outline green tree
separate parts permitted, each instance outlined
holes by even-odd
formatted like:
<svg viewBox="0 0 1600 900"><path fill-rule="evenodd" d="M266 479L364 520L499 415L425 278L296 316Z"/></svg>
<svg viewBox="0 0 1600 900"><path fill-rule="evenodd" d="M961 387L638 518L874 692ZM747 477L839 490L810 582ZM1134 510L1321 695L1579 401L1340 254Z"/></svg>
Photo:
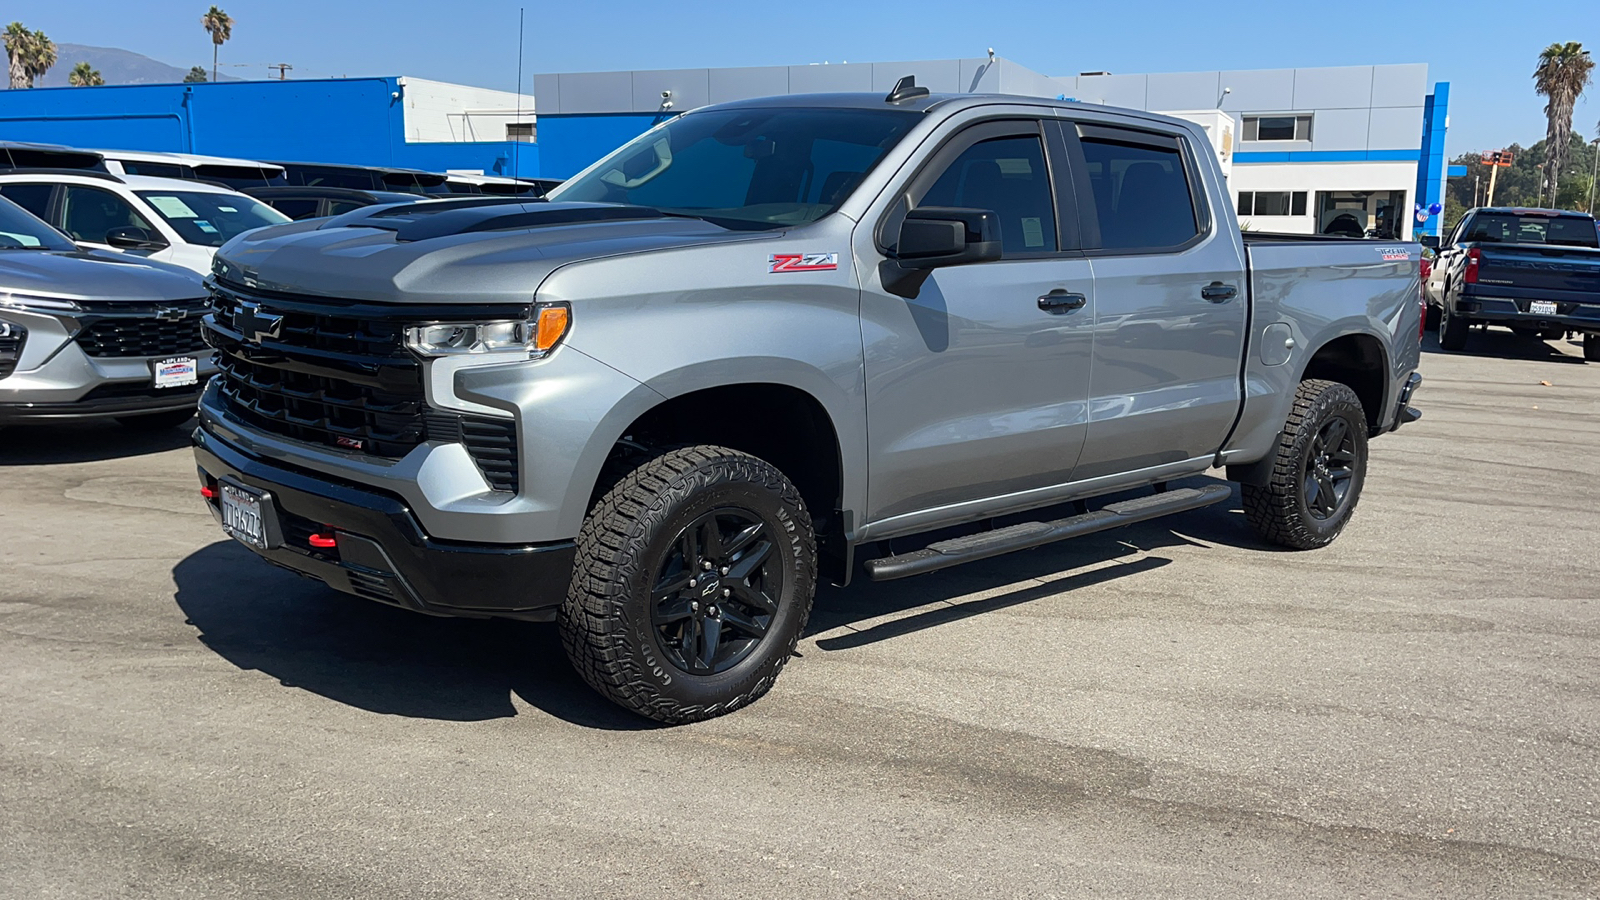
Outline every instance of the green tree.
<svg viewBox="0 0 1600 900"><path fill-rule="evenodd" d="M231 29L235 23L232 17L214 4L202 18L202 25L210 36L214 46L214 56L211 80L215 81L217 77L217 59L220 46L231 38Z"/></svg>
<svg viewBox="0 0 1600 900"><path fill-rule="evenodd" d="M34 30L31 36L30 54L25 63L29 76L29 87L34 86L57 61L57 50L52 40L39 30Z"/></svg>
<svg viewBox="0 0 1600 900"><path fill-rule="evenodd" d="M100 86L105 84L104 80L100 72L92 67L88 62L84 61L75 65L69 75L68 79L69 85L77 87L88 86Z"/></svg>
<svg viewBox="0 0 1600 900"><path fill-rule="evenodd" d="M5 30L3 38L8 58L9 89L19 89L31 86L28 73L27 62L31 55L32 33L19 22L13 21Z"/></svg>
<svg viewBox="0 0 1600 900"><path fill-rule="evenodd" d="M1547 98L1546 113L1548 121L1544 172L1551 194L1555 194L1571 143L1563 138L1572 133L1573 106L1591 81L1594 63L1580 42L1552 43L1542 52L1534 76L1536 93Z"/></svg>
<svg viewBox="0 0 1600 900"><path fill-rule="evenodd" d="M192 66L189 72L184 79L184 83L204 83L208 80L205 70L199 66Z"/></svg>

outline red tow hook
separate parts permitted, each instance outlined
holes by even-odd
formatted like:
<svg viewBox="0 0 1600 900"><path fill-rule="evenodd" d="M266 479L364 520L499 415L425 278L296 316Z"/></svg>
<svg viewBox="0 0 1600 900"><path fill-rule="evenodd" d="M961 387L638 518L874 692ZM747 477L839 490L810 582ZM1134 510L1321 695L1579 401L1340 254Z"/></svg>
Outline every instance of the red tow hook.
<svg viewBox="0 0 1600 900"><path fill-rule="evenodd" d="M337 534L330 527L326 533L314 533L309 536L308 541L309 545L313 548L322 549L333 549L337 547Z"/></svg>
<svg viewBox="0 0 1600 900"><path fill-rule="evenodd" d="M203 498L207 500L215 499L217 495L217 491L208 485L202 485L200 488L200 492Z"/></svg>

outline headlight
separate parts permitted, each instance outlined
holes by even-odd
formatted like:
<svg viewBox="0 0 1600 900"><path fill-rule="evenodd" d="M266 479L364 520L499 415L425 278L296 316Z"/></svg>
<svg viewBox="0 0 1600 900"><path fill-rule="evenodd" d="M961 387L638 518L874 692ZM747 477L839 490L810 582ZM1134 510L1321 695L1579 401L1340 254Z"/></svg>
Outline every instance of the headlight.
<svg viewBox="0 0 1600 900"><path fill-rule="evenodd" d="M525 320L436 323L409 327L406 332L406 345L420 355L430 357L513 352L533 360L547 355L562 339L570 327L570 309L564 303L536 306L533 316Z"/></svg>
<svg viewBox="0 0 1600 900"><path fill-rule="evenodd" d="M74 301L20 294L0 293L0 307L32 311L63 312L72 312L79 311L80 307Z"/></svg>

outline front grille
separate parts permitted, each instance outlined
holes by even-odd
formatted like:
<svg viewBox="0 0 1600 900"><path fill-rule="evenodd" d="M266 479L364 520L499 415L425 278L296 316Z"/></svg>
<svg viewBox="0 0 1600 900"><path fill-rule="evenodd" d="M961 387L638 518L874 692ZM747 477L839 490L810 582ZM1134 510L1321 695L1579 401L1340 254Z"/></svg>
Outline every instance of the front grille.
<svg viewBox="0 0 1600 900"><path fill-rule="evenodd" d="M27 333L25 327L12 323L0 322L0 378L6 378L14 372L20 358Z"/></svg>
<svg viewBox="0 0 1600 900"><path fill-rule="evenodd" d="M227 411L251 427L296 440L396 460L428 440L463 444L495 491L516 491L519 485L517 447L514 420L454 414L427 407L420 363L403 345L407 322L470 317L493 318L509 315L506 310L429 310L275 295L260 296L220 286L214 293L206 338L218 351L220 397Z"/></svg>
<svg viewBox="0 0 1600 900"><path fill-rule="evenodd" d="M76 335L75 340L87 355L93 357L151 357L201 354L209 352L201 334L201 318L197 316L174 321L165 321L153 318L105 318L94 321Z"/></svg>

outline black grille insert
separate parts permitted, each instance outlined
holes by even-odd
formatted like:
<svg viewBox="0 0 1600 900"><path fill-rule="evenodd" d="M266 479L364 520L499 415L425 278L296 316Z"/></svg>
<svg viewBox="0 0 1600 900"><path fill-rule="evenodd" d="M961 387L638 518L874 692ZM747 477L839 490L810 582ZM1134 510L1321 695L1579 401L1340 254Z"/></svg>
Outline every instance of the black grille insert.
<svg viewBox="0 0 1600 900"><path fill-rule="evenodd" d="M209 350L201 335L201 317L197 316L170 321L151 318L104 318L94 321L76 335L75 340L87 355L93 357L152 357L197 354L208 354Z"/></svg>

